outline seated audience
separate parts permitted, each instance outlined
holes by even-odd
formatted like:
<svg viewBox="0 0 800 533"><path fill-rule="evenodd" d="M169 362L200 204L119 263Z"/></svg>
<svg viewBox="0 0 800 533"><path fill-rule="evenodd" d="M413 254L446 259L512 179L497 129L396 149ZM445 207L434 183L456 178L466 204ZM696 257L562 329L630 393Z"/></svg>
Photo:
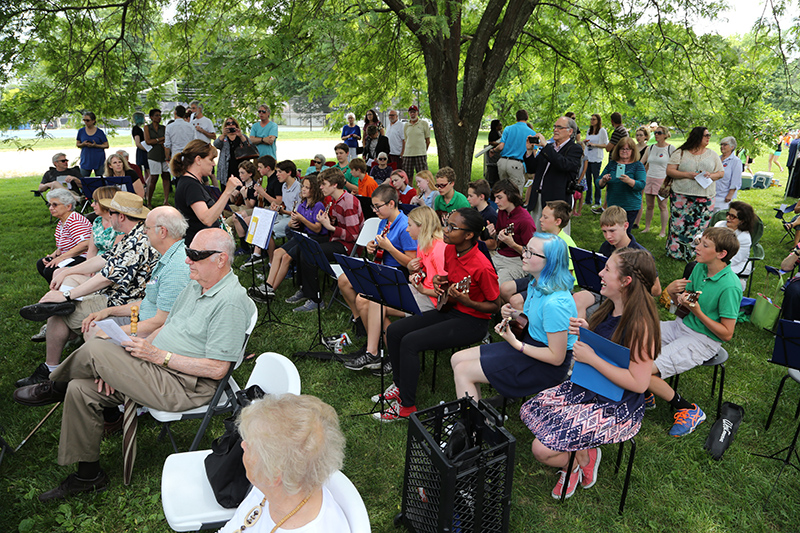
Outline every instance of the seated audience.
<svg viewBox="0 0 800 533"><path fill-rule="evenodd" d="M123 159L123 161L127 162L131 169L135 174L137 178L141 183L143 192L146 186L146 181L143 172L142 167L134 163L130 163L128 152L120 149L115 153Z"/></svg>
<svg viewBox="0 0 800 533"><path fill-rule="evenodd" d="M379 185L384 183L390 176L393 170L391 166L388 165L388 156L386 152L380 152L376 160L378 164L370 168L369 174Z"/></svg>
<svg viewBox="0 0 800 533"><path fill-rule="evenodd" d="M363 143L363 158L369 166L375 160L376 160L379 153L388 153L390 149L388 138L382 134L378 126L372 124L366 127L366 137Z"/></svg>
<svg viewBox="0 0 800 533"><path fill-rule="evenodd" d="M455 171L450 167L442 167L437 173L435 177L435 184L439 194L434 200L434 209L441 220L445 221L446 215L458 209L471 207L469 203L463 194L455 190L455 182L456 178Z"/></svg>
<svg viewBox="0 0 800 533"><path fill-rule="evenodd" d="M48 169L44 174L38 188L39 192L43 192L50 189L66 187L69 191L78 196L81 196L81 169L77 166L69 168L67 156L63 153L56 153L52 158L53 166Z"/></svg>
<svg viewBox="0 0 800 533"><path fill-rule="evenodd" d="M358 186L358 181L352 174L349 167L350 156L349 153L350 147L344 143L340 143L335 146L335 154L337 162L332 168L337 168L343 173L346 183L344 189L351 193L356 193Z"/></svg>
<svg viewBox="0 0 800 533"><path fill-rule="evenodd" d="M92 225L92 232L87 253L87 259L104 254L120 241L124 233L114 229L110 210L99 201L104 200L112 200L118 189L113 186L106 186L95 189L93 196L92 207L96 217Z"/></svg>
<svg viewBox="0 0 800 533"><path fill-rule="evenodd" d="M316 220L329 232L330 238L329 242L320 243L322 250L328 260L334 262L334 252L347 255L352 251L364 220L360 202L355 196L344 190L346 182L343 173L337 168L333 167L325 170L319 176L320 186L323 196L331 198L330 208L329 212L323 211L318 214ZM286 303L299 303L309 299L305 304L292 310L296 312L316 311L321 304L317 266L303 258L301 252L300 257L301 287L294 295L286 299Z"/></svg>
<svg viewBox="0 0 800 533"><path fill-rule="evenodd" d="M77 265L85 260L92 232L92 225L83 215L75 211L76 198L64 188L54 188L47 193L50 215L58 220L55 230L55 237L56 247L54 251L37 261L37 269L41 276L45 278L49 284L56 269L72 264Z"/></svg>
<svg viewBox="0 0 800 533"><path fill-rule="evenodd" d="M350 161L349 166L350 172L358 181L357 195L365 197L371 197L373 192L377 189L378 185L372 177L367 174L367 165L363 159L359 158L355 158Z"/></svg>
<svg viewBox="0 0 800 533"><path fill-rule="evenodd" d="M329 232L318 220L318 215L324 211L323 196L315 174L303 178L301 193L302 200L295 211L291 213L291 219L289 226L292 230L304 233L319 243L328 242ZM276 290L285 278L292 263L298 260L300 252L299 237L296 236L276 250L273 256L273 260L264 286L255 290L251 295L257 299L273 298ZM302 280L298 274L298 281L302 284Z"/></svg>
<svg viewBox="0 0 800 533"><path fill-rule="evenodd" d="M318 173L324 170L326 161L325 155L318 154L313 157L311 164L306 171L304 175L308 175L314 173Z"/></svg>
<svg viewBox="0 0 800 533"><path fill-rule="evenodd" d="M126 334L130 334L131 307L138 306L138 336L147 337L163 325L177 297L189 282L190 270L186 262L186 258L184 237L188 224L178 210L170 206L161 206L152 210L147 216L145 223L146 233L151 246L159 253L160 257L151 275L142 299L92 312L82 321L81 330L86 341L95 336L106 337L104 333L97 328L96 322L111 317L120 317L121 328Z"/></svg>
<svg viewBox="0 0 800 533"><path fill-rule="evenodd" d="M552 234L536 233L529 241L523 252L523 268L531 277L524 305L517 309L506 303L501 309L503 320L494 329L505 341L462 350L451 357L457 397L468 395L477 400L481 398L480 383L489 383L504 397L517 398L535 394L564 380L570 367L575 336L568 334L571 317L578 317L570 291L574 281L567 267L568 253L566 244ZM512 318L525 328L524 336L518 340L508 323Z"/></svg>
<svg viewBox="0 0 800 533"><path fill-rule="evenodd" d="M103 177L130 177L134 192L138 195L144 197L145 191L144 186L136 172L130 166L126 159L116 153L107 158L104 165Z"/></svg>
<svg viewBox="0 0 800 533"><path fill-rule="evenodd" d="M46 362L39 365L31 376L18 380L15 386L20 387L46 381L50 373L58 367L63 350L68 340L80 334L82 321L90 314L110 306L122 305L142 298L146 285L159 258L158 252L150 246L144 222L149 210L143 206L143 199L133 193L118 191L112 200L100 200L112 213L112 224L115 229L125 233L125 237L110 251L75 266L65 267L55 274L51 283L51 290L40 299L39 303L24 307L19 311L23 318L36 321L47 320L46 341ZM83 275L81 283L76 283L71 276L75 274Z"/></svg>
<svg viewBox="0 0 800 533"><path fill-rule="evenodd" d="M119 346L105 339L94 338L70 355L48 381L16 390L13 399L24 405L35 406L64 401L58 456L59 465L78 463L76 471L57 487L40 495L40 501L63 499L78 493L106 490L109 480L99 461L104 428L104 408L122 405L128 398L137 404L168 411L182 411L207 404L214 394L219 381L240 356L246 336L246 330L256 310L230 268L235 247L233 239L222 229L200 230L186 252L192 280L177 298L164 325L148 337L133 337Z"/></svg>
<svg viewBox="0 0 800 533"><path fill-rule="evenodd" d="M751 230L755 228L756 218L754 210L749 204L739 201L734 201L729 204L727 211L726 220L722 220L716 223L714 227L726 227L734 232L739 242L739 251L731 258L730 266L734 273L739 277L743 291L746 285L748 276L750 275L753 266L749 260L752 243Z"/></svg>
<svg viewBox="0 0 800 533"><path fill-rule="evenodd" d="M689 402L667 384L665 379L692 369L715 356L722 343L732 339L742 297L741 283L728 264L738 250L739 244L733 232L727 228L707 228L695 249L697 263L689 279L678 279L669 284L667 290L674 303L689 309L685 318L661 322L661 355L654 361L649 388L650 393L646 399L649 408L655 406L654 395L668 401L676 411L674 424L668 434L677 437L685 436L693 431L707 418L698 405ZM690 293L699 292L695 303L691 304Z"/></svg>
<svg viewBox="0 0 800 533"><path fill-rule="evenodd" d="M600 358L588 344L579 340L573 345L573 356L576 362L587 364L625 391L620 401L610 400L568 380L542 392L522 406L519 416L536 437L532 445L533 456L541 463L561 469L559 480L552 492L553 498L561 498L564 483L568 483L566 497L571 497L579 483L587 490L596 482L602 452L598 446L626 441L638 434L644 415L644 393L649 383L649 374L661 344L658 316L654 300L649 295L655 276L655 264L651 255L644 250L618 249L612 255L599 275L603 280L602 294L606 299L589 321L571 318L570 334L579 334L579 327L586 328L630 350L630 362L628 368L617 367ZM575 450L577 463L567 479L568 456Z"/></svg>
<svg viewBox="0 0 800 533"><path fill-rule="evenodd" d="M388 422L407 417L416 410L416 392L419 375L419 356L421 352L470 345L481 341L486 335L491 315L499 310L499 288L496 275L489 259L478 249L478 237L484 229L483 219L477 211L467 207L452 212L444 229L444 242L448 245L445 250L444 267L448 276L436 275L432 280L437 296L442 295L452 307L446 305L440 310L432 310L396 321L387 329L387 346L392 368L393 383L398 387L398 398L384 413L375 413L374 417L382 421ZM467 280L469 284L468 290L460 290L458 284Z"/></svg>
<svg viewBox="0 0 800 533"><path fill-rule="evenodd" d="M376 239L367 245L367 252L375 255L375 261L390 266L401 269L407 275L407 264L416 257L417 242L408 234L408 217L399 209L397 191L386 183L376 189L372 196L372 209L381 220L379 224ZM363 318L360 313L361 309L366 310L366 303L358 307L356 301L358 296L344 273L338 278L338 286L343 297L351 311L355 322L364 322Z"/></svg>
<svg viewBox="0 0 800 533"><path fill-rule="evenodd" d="M409 204L418 192L409 185L409 180L408 176L404 170L396 170L391 173L389 180L389 184L398 191L399 203L405 204Z"/></svg>
<svg viewBox="0 0 800 533"><path fill-rule="evenodd" d="M415 177L417 189L419 190L419 194L413 197L409 203L420 206L424 205L433 209L435 200L439 196L439 192L435 190L431 187L434 182L433 174L428 170L419 170Z"/></svg>
<svg viewBox="0 0 800 533"><path fill-rule="evenodd" d="M229 522L220 529L218 533L234 533L252 529L253 532L288 531L349 533L351 529L344 512L324 484L330 476L343 467L345 439L340 429L337 415L334 409L313 396L285 394L278 396L268 395L243 409L239 419L238 427L243 439L244 463L248 480L253 484L253 489L242 502Z"/></svg>
<svg viewBox="0 0 800 533"><path fill-rule="evenodd" d="M536 227L529 212L522 207L522 199L516 185L508 179L502 179L496 183L492 190L498 207L497 224L487 226L489 235L497 241L497 253L493 258L500 284L520 278L525 275L522 268L522 252L525 246L536 231ZM509 228L513 223L513 230Z"/></svg>

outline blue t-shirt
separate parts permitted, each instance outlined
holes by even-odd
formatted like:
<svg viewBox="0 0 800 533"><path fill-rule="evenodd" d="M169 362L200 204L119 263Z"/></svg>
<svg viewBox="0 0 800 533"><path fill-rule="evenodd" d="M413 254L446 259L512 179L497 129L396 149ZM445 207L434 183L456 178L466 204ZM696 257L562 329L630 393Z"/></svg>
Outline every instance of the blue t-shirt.
<svg viewBox="0 0 800 533"><path fill-rule="evenodd" d="M547 333L552 333L569 330L570 317L577 317L577 309L572 295L567 291L557 291L546 295L535 289L535 280L532 279L528 286L527 296L524 306L524 312L528 320L528 331L531 338L548 345ZM571 350L578 337L574 335L568 335L567 349Z"/></svg>
<svg viewBox="0 0 800 533"><path fill-rule="evenodd" d="M99 169L101 175L103 170L103 166L105 162L105 152L104 148L88 147L81 148L80 161L80 168L86 170L94 170ZM96 144L102 144L107 142L107 138L102 129L97 128L94 134L90 136L86 133L85 128L79 128L77 135L77 142L92 142Z"/></svg>
<svg viewBox="0 0 800 533"><path fill-rule="evenodd" d="M514 158L512 159L523 160L526 154L526 143L527 137L536 135L536 132L529 127L525 122L518 122L505 128L501 137L500 142L505 144L500 157Z"/></svg>
<svg viewBox="0 0 800 533"><path fill-rule="evenodd" d="M265 126L261 126L260 122L255 122L251 128L250 136L255 137L264 138L275 135L276 139L271 145L262 143L256 145L260 157L261 156L269 155L277 159L277 146L278 129L277 125L274 121L270 121Z"/></svg>
<svg viewBox="0 0 800 533"><path fill-rule="evenodd" d="M607 194L607 201L609 206L616 205L624 209L628 212L640 210L642 203L642 193L646 183L646 172L644 166L641 162L637 161L629 164L619 164L612 159L601 173L601 177L609 173L612 179L606 184ZM618 165L624 167L622 173L632 178L635 182L633 188L616 177Z"/></svg>
<svg viewBox="0 0 800 533"><path fill-rule="evenodd" d="M354 134L361 138L361 134L360 127L357 125L352 126L345 125L342 130L342 137L352 134ZM349 138L344 141L349 147L354 148L358 148L358 140L354 138Z"/></svg>
<svg viewBox="0 0 800 533"><path fill-rule="evenodd" d="M402 252L417 250L417 243L410 235L407 230L408 224L407 216L401 211L392 223L388 231L386 236L395 247ZM383 258L383 264L388 266L404 268L390 253L385 252ZM378 230L378 234L382 233L389 219L384 219L379 223Z"/></svg>

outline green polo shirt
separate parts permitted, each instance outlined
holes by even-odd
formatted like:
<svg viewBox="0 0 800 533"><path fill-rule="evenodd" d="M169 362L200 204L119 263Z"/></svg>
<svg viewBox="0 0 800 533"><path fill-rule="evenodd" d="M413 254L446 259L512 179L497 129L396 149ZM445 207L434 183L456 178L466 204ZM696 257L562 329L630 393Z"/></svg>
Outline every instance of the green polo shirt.
<svg viewBox="0 0 800 533"><path fill-rule="evenodd" d="M441 195L437 196L434 201L434 210L446 211L448 213L460 208L471 207L467 199L462 193L455 191L454 194L449 203L445 203L444 197Z"/></svg>
<svg viewBox="0 0 800 533"><path fill-rule="evenodd" d="M145 288L145 294L140 307L139 320L146 320L155 316L157 311L161 310L169 313L177 298L190 281L190 272L189 267L186 263L185 246L184 240L180 239L171 246L159 260Z"/></svg>
<svg viewBox="0 0 800 533"><path fill-rule="evenodd" d="M708 277L708 265L698 263L693 270L686 288L687 291L703 291L698 298L698 302L703 313L713 320L719 322L721 318L730 318L735 320L738 318L742 297L741 281L728 264L713 277ZM723 342L707 328L695 315L691 313L682 320L690 329L703 334L719 342Z"/></svg>
<svg viewBox="0 0 800 533"><path fill-rule="evenodd" d="M236 362L241 353L248 327L256 310L255 304L250 300L235 274L231 271L204 294L198 282L192 280L177 298L164 326L153 341L154 347L188 357Z"/></svg>
<svg viewBox="0 0 800 533"><path fill-rule="evenodd" d="M339 168L343 173L346 181L354 185L358 186L358 179L353 176L350 169L348 165L342 166L337 164L332 168Z"/></svg>

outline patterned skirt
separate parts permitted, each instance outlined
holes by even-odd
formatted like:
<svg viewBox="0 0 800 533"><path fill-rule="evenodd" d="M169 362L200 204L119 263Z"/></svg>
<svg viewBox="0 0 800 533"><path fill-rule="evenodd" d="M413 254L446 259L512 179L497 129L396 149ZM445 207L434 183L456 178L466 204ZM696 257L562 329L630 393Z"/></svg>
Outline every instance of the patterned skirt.
<svg viewBox="0 0 800 533"><path fill-rule="evenodd" d="M709 198L683 195L671 192L671 207L669 233L666 243L666 252L669 257L689 262L693 260L695 256L693 242L696 236L701 235L709 223L713 209L714 198Z"/></svg>
<svg viewBox="0 0 800 533"><path fill-rule="evenodd" d="M606 444L619 443L630 439L638 433L644 414L644 394L626 391L621 400L617 402L596 394L570 381L566 381L557 386L546 390L524 404L520 410L521 419L546 448L558 451L569 452L593 448Z"/></svg>

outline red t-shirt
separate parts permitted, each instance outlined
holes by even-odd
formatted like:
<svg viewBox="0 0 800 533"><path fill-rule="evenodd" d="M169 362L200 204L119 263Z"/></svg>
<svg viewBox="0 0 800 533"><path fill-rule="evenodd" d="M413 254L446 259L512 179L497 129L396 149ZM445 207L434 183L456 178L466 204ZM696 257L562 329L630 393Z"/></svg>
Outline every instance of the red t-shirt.
<svg viewBox="0 0 800 533"><path fill-rule="evenodd" d="M477 245L461 257L457 255L455 245L447 245L445 251L445 265L450 283L456 283L464 279L468 275L472 276L469 292L469 297L473 302L494 301L499 297L499 285L497 273L488 258L482 253ZM454 308L462 312L478 318L489 319L492 314L480 312L457 301Z"/></svg>
<svg viewBox="0 0 800 533"><path fill-rule="evenodd" d="M412 199L417 195L417 191L413 188L411 188L403 194L398 192L399 198L400 203L405 204L410 204Z"/></svg>

